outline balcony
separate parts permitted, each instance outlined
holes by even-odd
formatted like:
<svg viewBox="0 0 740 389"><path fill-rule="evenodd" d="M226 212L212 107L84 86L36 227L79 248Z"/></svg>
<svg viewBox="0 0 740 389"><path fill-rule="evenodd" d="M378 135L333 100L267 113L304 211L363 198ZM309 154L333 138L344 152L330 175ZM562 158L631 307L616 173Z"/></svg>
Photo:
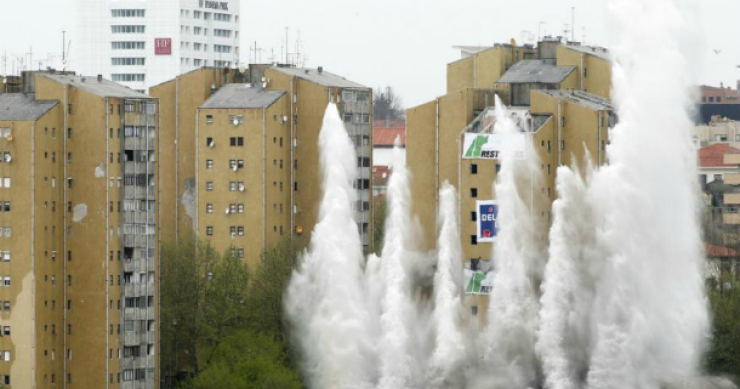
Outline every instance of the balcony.
<svg viewBox="0 0 740 389"><path fill-rule="evenodd" d="M127 173L147 173L147 172L152 174L156 172L156 163L151 161L147 162L131 161L126 161L124 164L124 172Z"/></svg>
<svg viewBox="0 0 740 389"><path fill-rule="evenodd" d="M156 220L156 216L155 212L144 212L128 211L123 212L124 218L124 223L131 224L155 224Z"/></svg>
<svg viewBox="0 0 740 389"><path fill-rule="evenodd" d="M723 213L722 216L723 224L728 225L740 225L740 213Z"/></svg>
<svg viewBox="0 0 740 389"><path fill-rule="evenodd" d="M155 150L155 144L154 140L145 138L128 137L124 139L124 150Z"/></svg>
<svg viewBox="0 0 740 389"><path fill-rule="evenodd" d="M725 205L740 205L740 193L726 193L722 196L724 196L724 200L723 201Z"/></svg>
<svg viewBox="0 0 740 389"><path fill-rule="evenodd" d="M134 185L124 185L124 199L130 200L131 199L140 200L144 200L146 199L151 200L155 200L155 187L151 186L146 187Z"/></svg>
<svg viewBox="0 0 740 389"><path fill-rule="evenodd" d="M144 248L154 248L156 244L156 237L153 235L143 235L127 234L123 234L123 243L125 247Z"/></svg>

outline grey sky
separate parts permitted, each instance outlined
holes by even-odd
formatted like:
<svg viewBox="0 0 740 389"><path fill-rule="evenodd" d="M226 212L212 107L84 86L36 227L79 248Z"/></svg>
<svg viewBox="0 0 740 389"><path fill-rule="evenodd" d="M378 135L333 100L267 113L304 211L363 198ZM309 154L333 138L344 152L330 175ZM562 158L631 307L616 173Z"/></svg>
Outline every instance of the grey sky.
<svg viewBox="0 0 740 389"><path fill-rule="evenodd" d="M522 31L528 31L536 38L540 21L545 22L541 31L561 36L565 23L570 23L572 6L576 6L576 39L581 40L586 27L586 43L610 47L612 42L609 33L606 0L482 0L478 1L404 0L274 0L255 3L242 0L242 60L247 61L254 41L268 53L271 48L279 58L288 26L290 51L293 52L299 29L309 66L319 66L371 87L391 85L400 93L407 107L423 103L445 93L446 64L459 58L459 54L450 47L456 45L489 45L496 42L507 42L512 38L522 42ZM12 58L22 56L33 46L35 68L50 53L61 55L61 30L67 30L74 41L75 0L27 0L22 1L3 1L3 21L0 26L0 67L4 50L8 51L8 73L12 68ZM703 0L700 19L707 44L702 56L695 59L704 63L698 82L717 85L721 82L734 86L740 77L740 45L738 41L740 37L740 0ZM654 14L635 17L635 23L649 23ZM262 58L266 62L271 56L263 51ZM713 49L721 50L720 54L714 54Z"/></svg>

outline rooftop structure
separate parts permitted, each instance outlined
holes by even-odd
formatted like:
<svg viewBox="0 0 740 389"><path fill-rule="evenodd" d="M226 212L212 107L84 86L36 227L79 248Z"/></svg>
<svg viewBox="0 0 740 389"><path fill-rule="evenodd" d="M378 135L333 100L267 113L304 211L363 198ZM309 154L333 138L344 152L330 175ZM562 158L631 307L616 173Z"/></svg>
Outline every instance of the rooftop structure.
<svg viewBox="0 0 740 389"><path fill-rule="evenodd" d="M34 94L0 94L0 121L35 121L45 114L58 104L56 100L36 100Z"/></svg>
<svg viewBox="0 0 740 389"><path fill-rule="evenodd" d="M227 108L250 109L266 108L273 104L282 96L287 92L281 91L266 90L259 87L254 87L249 84L227 84L220 89L207 100L202 107L211 109L216 108Z"/></svg>
<svg viewBox="0 0 740 389"><path fill-rule="evenodd" d="M522 60L510 67L498 81L498 83L507 83L511 84L528 83L555 84L563 82L576 68L575 66L558 66L548 60Z"/></svg>
<svg viewBox="0 0 740 389"><path fill-rule="evenodd" d="M359 88L366 89L367 87L349 80L341 76L330 73L325 71L320 67L316 69L299 68L291 67L271 67L276 71L292 77L296 77L325 87L348 88Z"/></svg>

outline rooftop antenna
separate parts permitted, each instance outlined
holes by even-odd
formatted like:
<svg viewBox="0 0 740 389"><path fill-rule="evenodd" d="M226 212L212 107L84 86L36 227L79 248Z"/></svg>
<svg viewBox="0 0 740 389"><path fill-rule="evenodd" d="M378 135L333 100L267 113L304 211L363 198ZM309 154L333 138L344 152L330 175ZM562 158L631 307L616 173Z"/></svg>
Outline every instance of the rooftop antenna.
<svg viewBox="0 0 740 389"><path fill-rule="evenodd" d="M574 6L572 7L571 8L572 14L571 33L571 41L575 41L575 6Z"/></svg>
<svg viewBox="0 0 740 389"><path fill-rule="evenodd" d="M586 26L583 26L582 29L582 44L585 45L586 45Z"/></svg>
<svg viewBox="0 0 740 389"><path fill-rule="evenodd" d="M65 64L66 62L66 31L64 30L62 31L63 39L63 48L62 59L62 63Z"/></svg>
<svg viewBox="0 0 740 389"><path fill-rule="evenodd" d="M541 40L542 34L542 26L547 24L546 23L545 21L540 21L538 27L538 42L542 41Z"/></svg>
<svg viewBox="0 0 740 389"><path fill-rule="evenodd" d="M289 53L289 27L286 27L285 30L286 30L285 43L285 60L286 64L290 64Z"/></svg>

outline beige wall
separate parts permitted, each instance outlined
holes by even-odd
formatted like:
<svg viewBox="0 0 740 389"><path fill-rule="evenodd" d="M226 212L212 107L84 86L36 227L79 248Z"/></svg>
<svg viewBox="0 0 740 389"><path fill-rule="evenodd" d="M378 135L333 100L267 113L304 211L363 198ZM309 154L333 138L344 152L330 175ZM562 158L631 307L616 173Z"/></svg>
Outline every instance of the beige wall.
<svg viewBox="0 0 740 389"><path fill-rule="evenodd" d="M560 45L557 50L557 66L577 66L575 86L571 89L577 89L586 91L597 95L601 97L609 99L611 94L611 65L609 61L595 56L570 49L566 46Z"/></svg>
<svg viewBox="0 0 740 389"><path fill-rule="evenodd" d="M515 63L526 58L533 58L535 51L533 48L505 45L507 46L497 46L472 55L470 57L453 62L447 65L447 93L455 92L462 89L471 88L492 89L497 80Z"/></svg>
<svg viewBox="0 0 740 389"><path fill-rule="evenodd" d="M218 251L223 252L231 247L244 250L244 258L253 267L257 265L263 251L275 244L284 236L289 236L290 207L289 123L281 124L281 117L288 114L288 98L287 93L268 109L199 109L198 114L198 156L197 173L198 235L211 242ZM224 213L230 204L244 204L244 214ZM234 171L229 168L229 160L244 160L244 168ZM244 123L235 127L229 120L229 115L244 115ZM244 147L230 147L230 137L244 137ZM230 191L230 182L244 182L245 191ZM231 237L231 226L244 228L244 236ZM215 147L207 147L206 143L208 137L214 138ZM206 160L213 160L214 169L206 169ZM206 115L213 115L213 124L206 124ZM207 213L206 204L213 204L213 213ZM209 226L213 228L213 236L208 236L205 232ZM213 191L205 190L208 182L213 182Z"/></svg>
<svg viewBox="0 0 740 389"><path fill-rule="evenodd" d="M160 100L162 149L161 170L168 172L160 178L160 190L162 201L160 208L162 219L161 229L163 242L170 242L179 237L194 231L195 204L187 200L195 198L195 162L196 137L195 133L196 111L212 94L216 89L233 80L233 74L224 75L220 69L201 68L182 75L172 80L150 88L150 95ZM183 206L182 197L185 196L188 207Z"/></svg>

